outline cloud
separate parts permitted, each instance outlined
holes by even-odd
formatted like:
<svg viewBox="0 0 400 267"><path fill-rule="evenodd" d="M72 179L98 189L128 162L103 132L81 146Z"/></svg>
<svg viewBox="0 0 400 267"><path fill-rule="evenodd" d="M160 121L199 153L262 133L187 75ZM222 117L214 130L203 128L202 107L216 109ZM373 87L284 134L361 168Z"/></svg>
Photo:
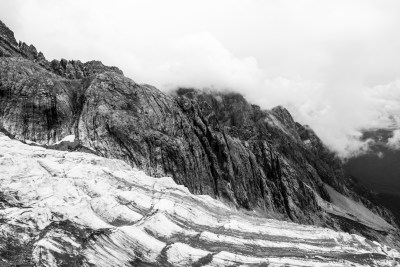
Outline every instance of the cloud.
<svg viewBox="0 0 400 267"><path fill-rule="evenodd" d="M310 125L328 146L344 158L368 152L373 140L361 140L363 130L374 128L390 128L399 127L400 101L400 80L381 85L371 86L364 85L352 80L334 84L304 79L299 75L269 77L267 71L260 66L256 58L252 57L236 57L215 38L209 33L203 33L188 35L173 41L166 46L164 55L169 55L157 67L151 66L149 70L144 70L144 75L151 73L145 80L151 82L164 90L173 89L180 86L188 87L229 89L243 93L251 103L255 103L265 108L269 108L279 105L285 105L299 122Z"/></svg>
<svg viewBox="0 0 400 267"><path fill-rule="evenodd" d="M61 58L87 60L98 59L109 65L115 65L121 68L127 76L139 82L152 84L165 91L178 86L206 87L235 90L242 93L252 102L266 108L284 104L298 121L311 126L326 144L344 158L368 151L372 141L360 139L363 129L378 128L400 129L400 52L399 17L396 11L400 9L400 2L395 0L377 1L372 0L336 1L329 2L316 0L292 1L226 0L214 1L160 0L148 1L118 0L111 3L104 0L73 0L66 2L50 0L3 0L0 4L0 15L15 32L17 39L32 43L50 59Z"/></svg>
<svg viewBox="0 0 400 267"><path fill-rule="evenodd" d="M388 139L387 145L391 148L395 150L396 150L400 149L400 129L398 129L393 132L393 136L392 137Z"/></svg>
<svg viewBox="0 0 400 267"><path fill-rule="evenodd" d="M255 58L251 57L238 58L234 56L215 38L209 33L204 32L196 34L188 35L173 41L168 44L166 53L171 56L161 63L157 69L155 77L147 77L162 88L167 89L175 88L179 86L208 87L219 88L223 89L227 88L239 90L251 86L255 86L262 77L262 71L259 67ZM169 82L163 84L164 80Z"/></svg>

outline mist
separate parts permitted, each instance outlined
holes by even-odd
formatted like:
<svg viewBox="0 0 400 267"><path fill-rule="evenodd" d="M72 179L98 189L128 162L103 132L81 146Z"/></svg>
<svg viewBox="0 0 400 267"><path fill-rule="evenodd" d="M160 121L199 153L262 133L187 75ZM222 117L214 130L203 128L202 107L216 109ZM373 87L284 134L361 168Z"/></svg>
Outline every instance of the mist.
<svg viewBox="0 0 400 267"><path fill-rule="evenodd" d="M211 88L241 92L249 101L267 109L280 105L286 106L298 122L310 125L325 143L340 156L344 158L367 152L372 141L361 139L364 129L385 128L396 130L388 145L394 149L400 149L399 121L400 109L400 36L398 32L400 25L400 1L389 0L381 1L360 0L350 1L319 1L315 0L271 1L250 0L244 1L132 1L78 0L68 1L40 0L2 0L0 4L0 18L14 31L17 39L33 44L49 59L101 60L104 64L118 66L129 77L139 83L149 83L165 91L181 87Z"/></svg>

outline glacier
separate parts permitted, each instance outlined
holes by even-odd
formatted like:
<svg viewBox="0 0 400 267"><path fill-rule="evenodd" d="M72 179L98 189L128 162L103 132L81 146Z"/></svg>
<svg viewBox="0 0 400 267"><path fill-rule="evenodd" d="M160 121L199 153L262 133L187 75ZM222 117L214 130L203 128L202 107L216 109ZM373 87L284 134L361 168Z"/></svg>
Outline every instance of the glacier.
<svg viewBox="0 0 400 267"><path fill-rule="evenodd" d="M14 140L0 133L0 266L15 264L39 266L216 266L399 266L400 253L396 250L363 237L326 228L270 219L255 211L242 210L205 195L192 195L186 187L176 184L171 177L153 178L119 160L103 158L89 153L60 151L48 149Z"/></svg>

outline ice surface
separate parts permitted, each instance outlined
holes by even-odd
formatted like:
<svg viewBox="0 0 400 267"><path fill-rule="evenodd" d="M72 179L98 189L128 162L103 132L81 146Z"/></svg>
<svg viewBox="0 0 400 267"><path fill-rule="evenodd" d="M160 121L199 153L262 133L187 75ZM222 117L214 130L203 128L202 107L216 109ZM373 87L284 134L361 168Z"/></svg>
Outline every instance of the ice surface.
<svg viewBox="0 0 400 267"><path fill-rule="evenodd" d="M15 246L23 248L31 246L32 260L47 266L56 266L69 259L79 259L82 266L145 266L149 265L168 266L259 266L263 264L270 266L394 266L400 255L397 251L359 236L319 227L302 225L247 215L207 196L193 196L185 187L178 185L170 178L152 178L120 161L98 157L92 154L64 152L26 145L0 134L0 221L0 239L12 237ZM380 219L373 216L363 207L330 190L334 208L343 213L350 211L372 225L388 228ZM4 245L0 244L0 250L5 250Z"/></svg>
<svg viewBox="0 0 400 267"><path fill-rule="evenodd" d="M64 138L54 144L60 144L62 142L74 142L75 140L75 135L67 135L69 136L65 136Z"/></svg>

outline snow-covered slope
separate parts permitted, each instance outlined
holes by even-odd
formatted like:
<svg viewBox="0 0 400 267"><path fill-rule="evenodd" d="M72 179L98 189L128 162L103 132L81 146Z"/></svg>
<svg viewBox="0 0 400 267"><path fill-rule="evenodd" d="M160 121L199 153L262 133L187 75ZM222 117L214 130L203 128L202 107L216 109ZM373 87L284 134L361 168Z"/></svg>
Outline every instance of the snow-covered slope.
<svg viewBox="0 0 400 267"><path fill-rule="evenodd" d="M341 194L331 187L327 185L325 185L331 199L331 203L324 202L328 205L323 207L326 208L327 212L353 220L365 225L373 229L380 231L386 231L395 230L395 228L384 220L384 219L367 208L361 203L353 200Z"/></svg>
<svg viewBox="0 0 400 267"><path fill-rule="evenodd" d="M171 178L152 178L120 161L102 158L89 154L48 150L35 146L30 146L8 138L0 133L0 266L22 265L51 266L260 266L397 266L400 255L397 251L359 236L317 227L302 225L269 219L235 210L208 196L194 196L183 186L175 184Z"/></svg>

